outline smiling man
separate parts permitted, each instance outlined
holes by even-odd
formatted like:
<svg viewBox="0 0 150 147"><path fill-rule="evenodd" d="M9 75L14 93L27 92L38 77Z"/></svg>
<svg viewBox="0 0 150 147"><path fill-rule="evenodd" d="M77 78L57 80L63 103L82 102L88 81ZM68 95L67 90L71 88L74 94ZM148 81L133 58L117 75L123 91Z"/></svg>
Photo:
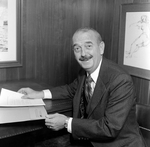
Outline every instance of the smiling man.
<svg viewBox="0 0 150 147"><path fill-rule="evenodd" d="M69 98L73 100L73 117L68 117L64 115L56 113L57 114L50 114L46 117L45 121L45 125L49 128L53 130L59 130L65 128L67 128L68 131L76 141L76 146L80 146L109 147L145 147L142 136L140 134L139 127L136 120L135 107L135 99L136 99L134 86L131 78L129 74L122 69L115 63L103 57L104 50L105 46L100 35L96 30L89 28L81 28L75 32L72 39L75 58L82 68L77 78L71 84L57 87L49 90L38 91L28 88L23 88L18 91L25 94L24 98L43 98L55 99L60 98L64 99Z"/></svg>
<svg viewBox="0 0 150 147"><path fill-rule="evenodd" d="M73 46L74 52L76 59L82 68L86 70L89 74L93 73L95 71L99 64L102 59L102 56L104 52L104 43L101 38L101 37L96 31L91 29L92 30L87 31L86 29L81 30L83 31L77 30L73 37Z"/></svg>

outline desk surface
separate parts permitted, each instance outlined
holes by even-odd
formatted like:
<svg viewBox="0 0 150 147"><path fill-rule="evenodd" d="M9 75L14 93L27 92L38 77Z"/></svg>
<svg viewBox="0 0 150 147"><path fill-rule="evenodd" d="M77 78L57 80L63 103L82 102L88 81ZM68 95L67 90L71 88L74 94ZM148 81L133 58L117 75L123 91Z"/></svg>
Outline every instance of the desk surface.
<svg viewBox="0 0 150 147"><path fill-rule="evenodd" d="M24 134L29 132L33 132L34 131L43 129L45 126L45 121L43 120L37 120L35 121L28 121L15 123L3 124L0 125L0 139L2 139L12 137L17 135ZM72 106L72 102L70 100L66 99L67 100L44 100L45 104L46 104L45 107L49 115L51 113L56 113L56 112L68 115L71 115ZM39 83L40 82L26 81L11 81L13 82L9 82L1 83L0 85L0 89L3 88L5 88L16 91L21 88L24 87L30 87L36 90L41 90L45 89L49 87L48 85Z"/></svg>

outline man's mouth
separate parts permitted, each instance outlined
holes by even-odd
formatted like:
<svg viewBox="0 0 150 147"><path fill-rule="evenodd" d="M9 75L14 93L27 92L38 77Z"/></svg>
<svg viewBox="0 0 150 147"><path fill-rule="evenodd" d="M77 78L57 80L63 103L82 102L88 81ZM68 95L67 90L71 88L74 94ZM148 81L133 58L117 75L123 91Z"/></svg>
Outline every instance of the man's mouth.
<svg viewBox="0 0 150 147"><path fill-rule="evenodd" d="M90 60L93 56L91 55L89 56L84 56L78 59L81 61L86 61Z"/></svg>

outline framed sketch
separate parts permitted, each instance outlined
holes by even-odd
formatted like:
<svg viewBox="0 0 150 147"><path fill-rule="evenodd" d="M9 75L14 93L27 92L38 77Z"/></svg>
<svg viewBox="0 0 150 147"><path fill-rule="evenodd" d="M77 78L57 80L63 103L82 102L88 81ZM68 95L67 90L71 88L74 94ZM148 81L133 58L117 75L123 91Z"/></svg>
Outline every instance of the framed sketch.
<svg viewBox="0 0 150 147"><path fill-rule="evenodd" d="M0 68L10 67L14 67L21 66L21 58L22 60L21 51L21 25L21 5L20 7L21 3L20 0L0 0Z"/></svg>
<svg viewBox="0 0 150 147"><path fill-rule="evenodd" d="M118 61L123 67L127 69L128 72L132 75L140 77L147 79L150 79L150 4L126 4L121 6L120 12L120 23L119 42L119 48Z"/></svg>

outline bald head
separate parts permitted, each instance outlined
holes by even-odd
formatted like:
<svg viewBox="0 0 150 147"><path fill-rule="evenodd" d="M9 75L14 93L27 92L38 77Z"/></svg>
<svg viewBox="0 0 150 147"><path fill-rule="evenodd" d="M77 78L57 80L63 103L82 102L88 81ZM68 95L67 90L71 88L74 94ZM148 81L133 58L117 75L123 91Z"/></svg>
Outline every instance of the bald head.
<svg viewBox="0 0 150 147"><path fill-rule="evenodd" d="M102 37L101 36L97 31L92 28L81 28L77 30L74 34L72 38L72 39L79 33L84 33L88 32L92 33L95 37L97 41L98 45L102 40Z"/></svg>

